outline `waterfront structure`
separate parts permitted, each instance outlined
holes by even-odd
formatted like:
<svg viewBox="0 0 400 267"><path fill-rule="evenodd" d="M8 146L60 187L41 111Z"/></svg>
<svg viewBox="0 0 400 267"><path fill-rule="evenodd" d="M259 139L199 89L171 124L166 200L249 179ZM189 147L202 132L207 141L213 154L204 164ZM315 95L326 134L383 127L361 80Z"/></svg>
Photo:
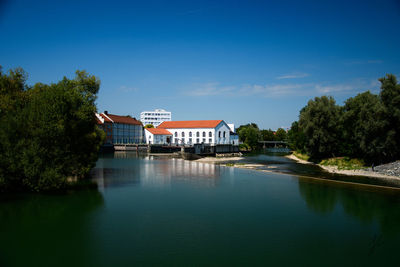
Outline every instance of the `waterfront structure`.
<svg viewBox="0 0 400 267"><path fill-rule="evenodd" d="M140 120L143 124L144 126L148 124L150 124L154 126L154 127L158 127L162 122L167 121L171 121L172 119L172 113L163 109L156 109L153 111L145 111L141 112L140 116Z"/></svg>
<svg viewBox="0 0 400 267"><path fill-rule="evenodd" d="M165 129L169 131L172 135L171 143L177 145L185 145L202 144L200 143L213 145L220 144L232 144L230 140L230 129L228 125L222 120L196 120L194 121L166 121L162 123L158 126L158 129Z"/></svg>
<svg viewBox="0 0 400 267"><path fill-rule="evenodd" d="M143 126L141 122L129 116L123 116L110 114L106 110L104 113L98 114L96 112L96 118L98 126L105 131L106 135L106 139L105 143L114 145L117 144L136 144L143 143Z"/></svg>
<svg viewBox="0 0 400 267"><path fill-rule="evenodd" d="M145 131L145 143L148 144L170 144L172 139L172 133L165 129L157 128L146 128Z"/></svg>

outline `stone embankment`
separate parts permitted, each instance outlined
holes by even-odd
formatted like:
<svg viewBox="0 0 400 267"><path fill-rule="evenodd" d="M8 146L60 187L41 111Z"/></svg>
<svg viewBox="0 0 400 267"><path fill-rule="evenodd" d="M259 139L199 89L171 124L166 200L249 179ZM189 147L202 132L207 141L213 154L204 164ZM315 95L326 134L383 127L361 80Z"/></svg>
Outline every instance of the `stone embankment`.
<svg viewBox="0 0 400 267"><path fill-rule="evenodd" d="M386 164L381 165L374 167L374 172L376 172L382 174L391 176L395 176L400 177L400 160L398 160L398 161ZM371 170L370 167L369 170Z"/></svg>

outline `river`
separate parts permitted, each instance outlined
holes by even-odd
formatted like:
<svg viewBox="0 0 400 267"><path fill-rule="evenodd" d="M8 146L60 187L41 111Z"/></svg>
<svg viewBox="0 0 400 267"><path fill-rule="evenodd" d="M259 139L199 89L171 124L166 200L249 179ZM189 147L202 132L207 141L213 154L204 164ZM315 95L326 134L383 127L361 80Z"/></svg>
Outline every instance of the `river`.
<svg viewBox="0 0 400 267"><path fill-rule="evenodd" d="M0 266L146 266L150 265L185 266L258 266L272 265L321 266L397 266L397 254L400 237L400 190L333 182L309 177L322 177L312 166L299 165L288 159L273 155L260 155L246 160L253 162L262 160L268 168L277 172L264 172L182 160L129 153L102 154L93 172L93 178L99 185L98 190L74 191L59 195L40 195L28 194L0 195Z"/></svg>

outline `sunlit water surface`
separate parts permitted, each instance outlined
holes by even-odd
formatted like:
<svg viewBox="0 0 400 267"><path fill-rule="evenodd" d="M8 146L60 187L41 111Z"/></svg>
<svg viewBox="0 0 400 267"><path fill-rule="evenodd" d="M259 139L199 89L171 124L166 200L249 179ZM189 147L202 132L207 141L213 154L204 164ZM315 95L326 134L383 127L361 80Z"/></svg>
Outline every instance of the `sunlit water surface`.
<svg viewBox="0 0 400 267"><path fill-rule="evenodd" d="M0 266L133 266L156 265L191 266L257 266L264 265L319 266L398 266L397 254L400 241L400 191L396 189L387 189L330 182L304 177L304 173L311 176L313 170L298 166L292 161L275 156L261 155L247 161L264 161L266 168L270 165L279 165L278 173L247 170L169 158L152 157L130 153L116 153L102 156L93 172L93 177L99 184L99 190L71 192L63 195L3 195L0 199Z"/></svg>

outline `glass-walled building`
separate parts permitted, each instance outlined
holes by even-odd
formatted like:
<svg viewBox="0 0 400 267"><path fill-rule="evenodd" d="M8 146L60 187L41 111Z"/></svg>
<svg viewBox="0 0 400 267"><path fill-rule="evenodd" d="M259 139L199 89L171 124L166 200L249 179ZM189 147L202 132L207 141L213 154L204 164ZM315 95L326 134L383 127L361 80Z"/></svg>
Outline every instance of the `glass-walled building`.
<svg viewBox="0 0 400 267"><path fill-rule="evenodd" d="M95 114L99 125L106 133L106 143L113 144L139 144L144 142L143 138L144 134L143 126L141 122L129 116L122 116L110 114L106 111L100 114Z"/></svg>

